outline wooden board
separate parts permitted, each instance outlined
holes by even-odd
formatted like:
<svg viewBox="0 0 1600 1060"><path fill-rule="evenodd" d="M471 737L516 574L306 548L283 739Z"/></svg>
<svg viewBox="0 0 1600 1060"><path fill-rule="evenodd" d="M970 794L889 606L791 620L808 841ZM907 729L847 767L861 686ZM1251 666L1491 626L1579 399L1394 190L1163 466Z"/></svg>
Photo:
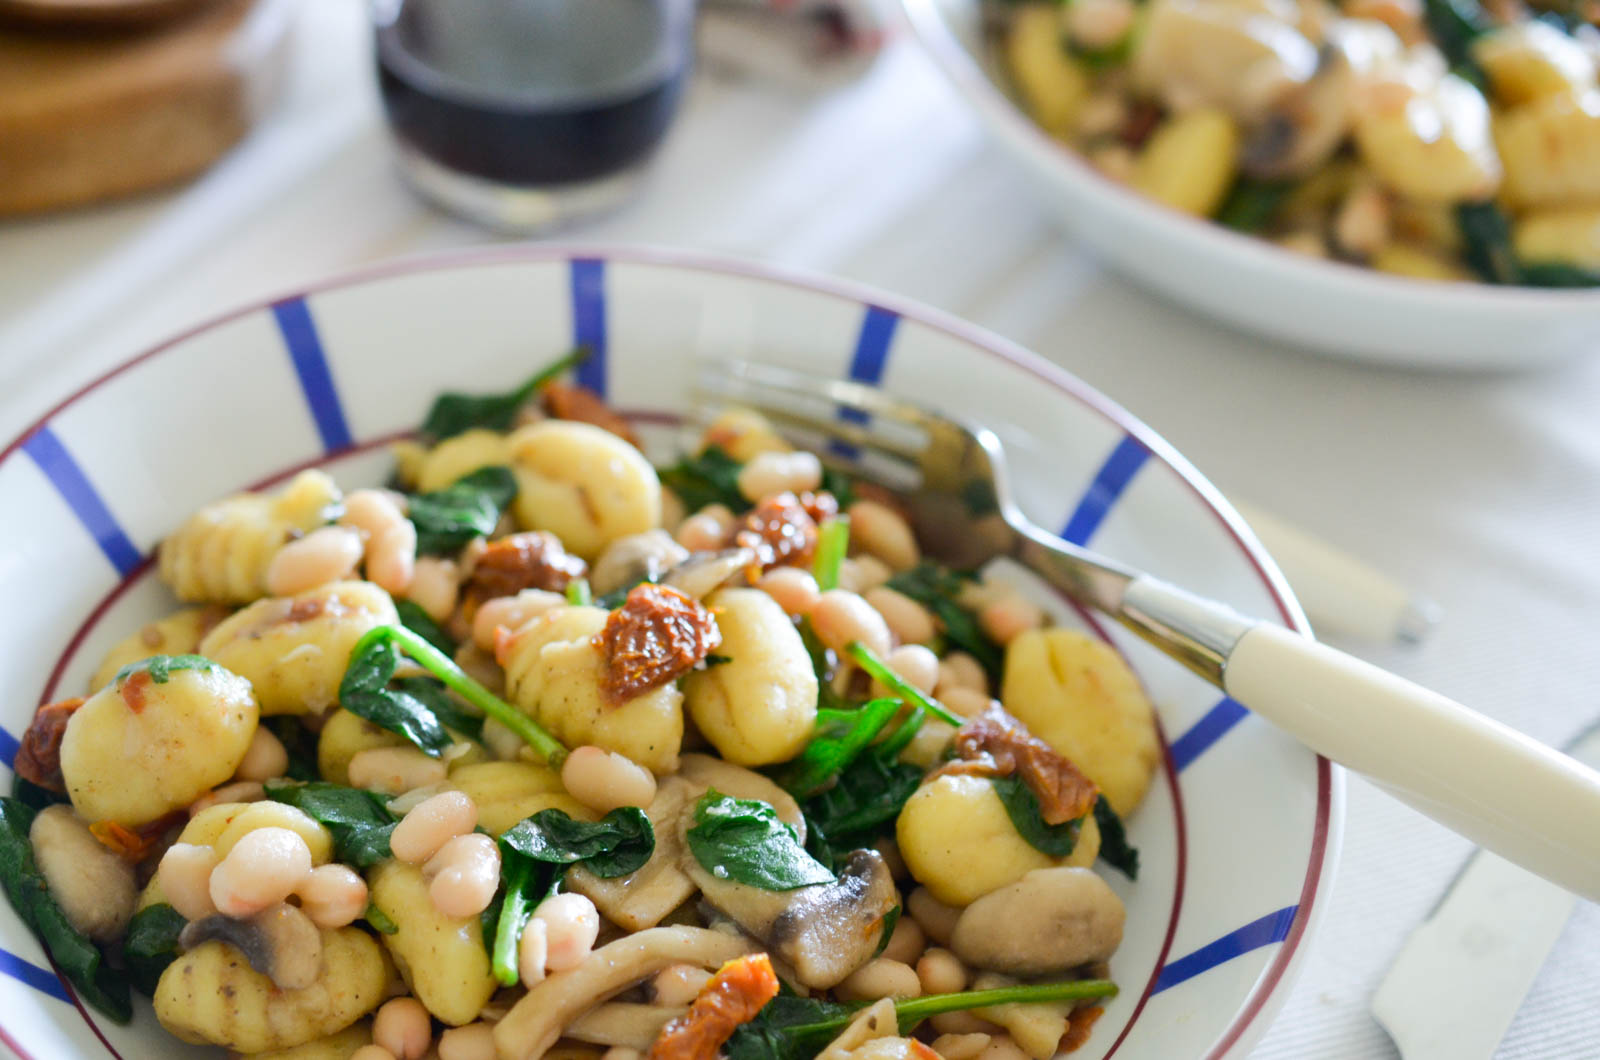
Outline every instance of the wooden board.
<svg viewBox="0 0 1600 1060"><path fill-rule="evenodd" d="M0 29L0 215L38 212L128 195L191 177L214 162L246 133L277 93L296 0L215 0L190 14L146 29L74 34Z"/></svg>
<svg viewBox="0 0 1600 1060"><path fill-rule="evenodd" d="M39 25L106 26L121 26L152 23L183 14L215 0L0 0L0 19Z"/></svg>

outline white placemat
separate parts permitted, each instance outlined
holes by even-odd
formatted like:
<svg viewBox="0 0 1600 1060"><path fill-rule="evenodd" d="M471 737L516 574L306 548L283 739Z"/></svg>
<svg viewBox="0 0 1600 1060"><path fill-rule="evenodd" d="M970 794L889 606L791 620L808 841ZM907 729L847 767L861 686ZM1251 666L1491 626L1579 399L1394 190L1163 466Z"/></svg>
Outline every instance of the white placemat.
<svg viewBox="0 0 1600 1060"><path fill-rule="evenodd" d="M1139 291L1058 234L927 62L905 43L895 43L861 80L819 93L705 75L697 80L642 198L580 234L586 238L670 244L742 254L856 278L933 303L1028 345L1100 386L1162 432L1221 486L1381 566L1444 604L1447 622L1421 651L1376 651L1374 660L1558 745L1600 711L1600 653L1595 647L1600 594L1600 359L1525 378L1413 375L1309 358L1224 329ZM85 379L151 341L226 307L381 258L491 239L418 204L393 179L371 82L362 3L318 0L309 5L286 108L218 169L179 193L64 218L0 224L0 385L10 397L0 411L0 431L13 431ZM1395 1055L1367 1010L1368 999L1404 936L1426 915L1468 852L1464 842L1353 779L1343 860L1319 942L1284 1012L1254 1055L1265 1060L1336 1060ZM1582 906L1498 1054L1510 1060L1600 1056L1600 912Z"/></svg>

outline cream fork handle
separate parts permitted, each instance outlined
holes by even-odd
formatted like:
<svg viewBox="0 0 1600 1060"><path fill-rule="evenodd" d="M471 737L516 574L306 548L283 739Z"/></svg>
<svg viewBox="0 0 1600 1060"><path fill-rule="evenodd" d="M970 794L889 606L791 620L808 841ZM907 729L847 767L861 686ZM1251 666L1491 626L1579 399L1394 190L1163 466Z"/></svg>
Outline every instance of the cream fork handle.
<svg viewBox="0 0 1600 1060"><path fill-rule="evenodd" d="M1249 628L1226 655L1222 683L1227 694L1326 757L1364 775L1406 803L1480 845L1591 901L1600 901L1600 774L1524 735L1436 693L1282 627L1262 622Z"/></svg>

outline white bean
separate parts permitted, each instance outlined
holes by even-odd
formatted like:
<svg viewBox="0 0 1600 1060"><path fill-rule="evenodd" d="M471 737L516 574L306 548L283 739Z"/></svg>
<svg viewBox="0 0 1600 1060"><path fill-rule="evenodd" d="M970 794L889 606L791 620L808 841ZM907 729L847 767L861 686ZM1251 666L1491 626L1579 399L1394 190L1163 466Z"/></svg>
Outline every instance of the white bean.
<svg viewBox="0 0 1600 1060"><path fill-rule="evenodd" d="M938 660L931 650L919 644L907 644L896 648L885 657L885 662L894 673L913 686L926 693L931 693L937 682L938 672ZM875 681L872 695L879 696L891 694L888 689Z"/></svg>
<svg viewBox="0 0 1600 1060"><path fill-rule="evenodd" d="M901 916L896 923L894 932L880 956L911 966L926 949L926 936L915 920L908 916Z"/></svg>
<svg viewBox="0 0 1600 1060"><path fill-rule="evenodd" d="M1131 0L1074 0L1065 11L1067 33L1075 43L1090 51L1100 51L1112 48L1126 36L1132 27L1136 14Z"/></svg>
<svg viewBox="0 0 1600 1060"><path fill-rule="evenodd" d="M296 891L300 898L302 911L320 928L333 929L346 926L362 916L368 906L368 887L361 876L345 865L332 863L314 868L301 882Z"/></svg>
<svg viewBox="0 0 1600 1060"><path fill-rule="evenodd" d="M899 592L886 586L878 586L864 592L864 597L883 617L890 630L901 644L924 644L933 639L936 632L932 616L921 604Z"/></svg>
<svg viewBox="0 0 1600 1060"><path fill-rule="evenodd" d="M431 1019L425 1007L413 997L399 997L386 1002L377 1010L372 1027L374 1044L384 1048L398 1060L419 1060L427 1052L432 1040Z"/></svg>
<svg viewBox="0 0 1600 1060"><path fill-rule="evenodd" d="M1006 645L1024 632L1040 628L1043 624L1044 614L1040 607L1016 593L1006 593L982 607L978 615L979 625L988 636L1002 646Z"/></svg>
<svg viewBox="0 0 1600 1060"><path fill-rule="evenodd" d="M621 807L647 807L654 800L657 785L653 773L624 756L597 746L585 745L573 749L562 766L561 777L563 785L572 796L589 809L602 814Z"/></svg>
<svg viewBox="0 0 1600 1060"><path fill-rule="evenodd" d="M256 802L265 799L264 785L259 781L245 781L241 780L220 786L203 795L190 805L187 812L191 819L202 811L220 803L231 802Z"/></svg>
<svg viewBox="0 0 1600 1060"><path fill-rule="evenodd" d="M986 693L958 687L937 695L938 700L951 711L963 717L975 717L987 709L992 700Z"/></svg>
<svg viewBox="0 0 1600 1060"><path fill-rule="evenodd" d="M218 911L230 917L244 918L287 899L311 870L311 854L305 840L291 829L266 826L244 834L211 874L208 887L210 896Z"/></svg>
<svg viewBox="0 0 1600 1060"><path fill-rule="evenodd" d="M489 1023L479 1021L459 1027L446 1029L439 1038L438 1055L441 1060L496 1060L497 1056L492 1027Z"/></svg>
<svg viewBox="0 0 1600 1060"><path fill-rule="evenodd" d="M650 994L652 1004L665 1007L683 1007L692 1003L712 976L710 972L697 966L688 964L673 964L659 971L652 980Z"/></svg>
<svg viewBox="0 0 1600 1060"><path fill-rule="evenodd" d="M638 1050L624 1046L612 1046L602 1055L601 1060L641 1060L644 1054Z"/></svg>
<svg viewBox="0 0 1600 1060"><path fill-rule="evenodd" d="M797 493L816 490L821 484L823 471L819 458L815 454L803 451L783 452L769 452L757 454L741 468L737 476L737 485L742 495L753 503L786 491Z"/></svg>
<svg viewBox="0 0 1600 1060"><path fill-rule="evenodd" d="M978 1055L978 1060L1029 1060L1028 1054L1006 1034L998 1034L993 1036L988 1044Z"/></svg>
<svg viewBox="0 0 1600 1060"><path fill-rule="evenodd" d="M460 791L446 791L428 798L408 811L391 834L391 851L397 859L410 864L421 864L429 860L452 838L472 832L477 823L478 809L471 797Z"/></svg>
<svg viewBox="0 0 1600 1060"><path fill-rule="evenodd" d="M561 594L535 589L525 589L513 596L490 599L479 606L473 621L473 641L482 651L493 652L496 646L496 632L501 627L513 632L532 619L566 603L565 597Z"/></svg>
<svg viewBox="0 0 1600 1060"><path fill-rule="evenodd" d="M835 988L840 997L849 1000L875 1000L888 997L909 998L921 996L921 985L915 970L901 962L881 957L869 961L854 972Z"/></svg>
<svg viewBox="0 0 1600 1060"><path fill-rule="evenodd" d="M1387 244L1390 237L1390 219L1387 199L1375 183L1366 183L1357 186L1346 195L1335 216L1333 233L1336 243L1349 253L1362 257L1370 257Z"/></svg>
<svg viewBox="0 0 1600 1060"><path fill-rule="evenodd" d="M399 795L412 789L438 783L446 779L447 767L441 760L433 758L412 747L384 747L362 750L351 758L348 768L349 783L354 787L377 791L391 795Z"/></svg>
<svg viewBox="0 0 1600 1060"><path fill-rule="evenodd" d="M499 884L500 868L499 850L492 838L480 833L469 833L450 839L424 867L424 875L430 879L429 894L435 908L446 916L462 918L478 915L489 905Z"/></svg>
<svg viewBox="0 0 1600 1060"><path fill-rule="evenodd" d="M679 527L676 536L678 543L692 552L715 551L725 547L736 521L734 514L725 505L713 504L688 517Z"/></svg>
<svg viewBox="0 0 1600 1060"><path fill-rule="evenodd" d="M287 543L273 555L266 572L266 587L272 596L290 596L332 582L347 578L355 569L361 558L363 547L360 535L352 529L338 526L326 526L314 530L297 540Z"/></svg>
<svg viewBox="0 0 1600 1060"><path fill-rule="evenodd" d="M438 557L426 556L416 558L414 571L406 597L418 605L436 622L445 623L454 612L458 597L460 582L459 568L454 561Z"/></svg>
<svg viewBox="0 0 1600 1060"><path fill-rule="evenodd" d="M942 944L949 941L961 912L960 908L949 906L940 902L924 887L919 887L907 897L907 910L928 937Z"/></svg>
<svg viewBox="0 0 1600 1060"><path fill-rule="evenodd" d="M784 566L771 569L759 579L757 586L773 598L786 613L792 617L808 614L816 604L820 596L818 585L812 574L797 567Z"/></svg>
<svg viewBox="0 0 1600 1060"><path fill-rule="evenodd" d="M916 962L915 970L925 994L957 993L965 989L967 981L967 972L961 961L952 953L946 949L935 947L927 950Z"/></svg>
<svg viewBox="0 0 1600 1060"><path fill-rule="evenodd" d="M209 892L209 881L218 861L214 849L207 845L176 843L163 854L158 868L161 890L169 904L186 919L192 921L214 914L217 910Z"/></svg>
<svg viewBox="0 0 1600 1060"><path fill-rule="evenodd" d="M235 771L235 779L243 781L263 781L282 776L288 768L288 756L284 747L272 731L264 726L258 726L244 755Z"/></svg>
<svg viewBox="0 0 1600 1060"><path fill-rule="evenodd" d="M661 494L661 528L670 534L674 534L687 516L686 506L673 490L663 488Z"/></svg>
<svg viewBox="0 0 1600 1060"><path fill-rule="evenodd" d="M553 973L577 967L591 951L598 935L599 915L592 901L584 896L573 893L561 893L546 899L535 909L533 917L545 922L547 938L546 968Z"/></svg>
<svg viewBox="0 0 1600 1060"><path fill-rule="evenodd" d="M530 988L545 979L548 948L547 926L545 921L532 917L526 924L519 942L518 953L518 970L521 983Z"/></svg>
<svg viewBox="0 0 1600 1060"><path fill-rule="evenodd" d="M897 841L889 836L882 836L877 839L873 845L885 862L890 872L891 877L897 880L904 880L909 876L909 872L901 854Z"/></svg>
<svg viewBox="0 0 1600 1060"><path fill-rule="evenodd" d="M341 525L355 527L366 537L367 571L369 579L393 595L403 595L409 586L415 569L416 534L414 525L405 517L400 501L387 491L365 489L355 491L346 497L344 513L339 520Z"/></svg>
<svg viewBox="0 0 1600 1060"><path fill-rule="evenodd" d="M860 593L864 593L886 583L893 573L887 565L868 554L845 559L841 565L839 577L839 587Z"/></svg>
<svg viewBox="0 0 1600 1060"><path fill-rule="evenodd" d="M374 1044L368 1044L360 1047L350 1056L349 1060L395 1060L394 1055L381 1046Z"/></svg>
<svg viewBox="0 0 1600 1060"><path fill-rule="evenodd" d="M982 666L972 655L964 652L951 652L940 661L940 673L938 682L935 687L935 694L939 696L955 688L965 688L987 695L988 687L987 675Z"/></svg>
<svg viewBox="0 0 1600 1060"><path fill-rule="evenodd" d="M942 1034L931 1043L931 1048L944 1060L974 1060L989 1043L991 1038L988 1033Z"/></svg>
<svg viewBox="0 0 1600 1060"><path fill-rule="evenodd" d="M814 632L826 646L842 654L851 642L859 641L881 658L890 652L892 640L889 630L882 616L858 594L841 588L822 593L810 616Z"/></svg>
<svg viewBox="0 0 1600 1060"><path fill-rule="evenodd" d="M860 500L849 507L851 542L865 552L883 561L892 570L899 571L906 570L916 565L920 558L920 551L911 527L899 513L885 504L870 500Z"/></svg>

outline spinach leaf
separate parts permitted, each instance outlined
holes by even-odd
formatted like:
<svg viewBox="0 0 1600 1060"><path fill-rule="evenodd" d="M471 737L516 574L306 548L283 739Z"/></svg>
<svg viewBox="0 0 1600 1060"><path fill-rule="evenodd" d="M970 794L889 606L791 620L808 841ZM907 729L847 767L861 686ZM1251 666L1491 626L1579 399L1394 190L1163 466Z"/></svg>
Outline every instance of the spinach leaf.
<svg viewBox="0 0 1600 1060"><path fill-rule="evenodd" d="M453 657L458 646L445 630L419 605L410 600L403 599L395 601L396 610L402 624L445 654Z"/></svg>
<svg viewBox="0 0 1600 1060"><path fill-rule="evenodd" d="M1457 224L1463 238L1465 260L1484 281L1496 284L1514 284L1519 282L1520 270L1512 248L1510 224L1500 207L1493 202L1462 203L1456 207Z"/></svg>
<svg viewBox="0 0 1600 1060"><path fill-rule="evenodd" d="M41 810L53 804L69 802L68 796L34 784L17 774L13 782L13 797L19 802L33 811Z"/></svg>
<svg viewBox="0 0 1600 1060"><path fill-rule="evenodd" d="M671 489L683 502L688 511L695 512L709 504L721 503L737 514L748 510L751 506L738 489L737 478L742 465L717 445L709 445L700 454L685 456L672 466L658 470L661 484Z"/></svg>
<svg viewBox="0 0 1600 1060"><path fill-rule="evenodd" d="M189 922L168 903L156 903L141 910L131 918L124 941L123 958L129 979L134 989L152 998L161 975L178 955L178 936Z"/></svg>
<svg viewBox="0 0 1600 1060"><path fill-rule="evenodd" d="M638 870L649 860L655 849L654 831L648 816L639 807L622 807L609 812L598 822L578 821L557 808L543 810L522 821L499 837L501 846L533 861L556 865L569 865L581 862L596 875L605 878L616 878Z"/></svg>
<svg viewBox="0 0 1600 1060"><path fill-rule="evenodd" d="M903 707L899 699L876 699L854 710L819 709L817 732L798 757L770 773L776 783L798 799L809 798L824 789L864 751Z"/></svg>
<svg viewBox="0 0 1600 1060"><path fill-rule="evenodd" d="M648 862L655 849L654 830L647 815L639 807L623 807L610 811L598 822L577 821L559 809L545 809L523 820L499 837L503 876L502 895L490 905L482 922L483 936L490 950L492 973L504 985L514 985L518 979L518 948L523 931L539 901L558 890L566 866L581 864L602 878L616 878L635 871Z"/></svg>
<svg viewBox="0 0 1600 1060"><path fill-rule="evenodd" d="M1129 844L1123 822L1106 800L1102 797L1096 800L1093 813L1100 831L1101 841L1098 857L1123 873L1131 880L1137 880L1139 868L1139 851Z"/></svg>
<svg viewBox="0 0 1600 1060"><path fill-rule="evenodd" d="M491 535L518 492L515 476L508 467L483 467L466 475L444 489L413 496L409 499L407 515L416 528L418 554L453 554L476 538Z"/></svg>
<svg viewBox="0 0 1600 1060"><path fill-rule="evenodd" d="M290 779L300 781L312 781L320 779L320 772L317 763L317 734L311 732L293 715L276 715L259 719L260 723L276 736L287 752L288 763L285 775Z"/></svg>
<svg viewBox="0 0 1600 1060"><path fill-rule="evenodd" d="M1294 187L1293 183L1281 181L1264 181L1242 178L1236 182L1214 217L1217 222L1228 228L1245 233L1259 232L1265 228Z"/></svg>
<svg viewBox="0 0 1600 1060"><path fill-rule="evenodd" d="M396 689L411 696L421 703L449 730L477 739L481 736L484 718L469 712L454 699L442 683L433 678L417 676L400 679L394 682Z"/></svg>
<svg viewBox="0 0 1600 1060"><path fill-rule="evenodd" d="M782 891L834 881L835 875L808 854L793 831L777 817L774 807L762 801L732 798L713 789L700 799L694 810L695 823L686 833L688 847L700 865L715 876L767 890Z"/></svg>
<svg viewBox="0 0 1600 1060"><path fill-rule="evenodd" d="M853 477L836 467L826 466L823 470L821 489L833 495L841 511L847 510L857 498Z"/></svg>
<svg viewBox="0 0 1600 1060"><path fill-rule="evenodd" d="M838 659L831 649L827 648L816 635L808 618L801 618L797 627L804 645L811 660L818 683L818 706L819 714L824 711L841 711L849 709L849 704L833 689L833 679L838 667Z"/></svg>
<svg viewBox="0 0 1600 1060"><path fill-rule="evenodd" d="M35 860L28 834L36 812L13 798L0 798L0 884L23 923L38 937L62 975L71 983L77 994L116 1023L129 1023L132 1013L128 983L107 966L99 949L70 923L52 896Z"/></svg>
<svg viewBox="0 0 1600 1060"><path fill-rule="evenodd" d="M808 824L807 849L820 863L832 867L850 850L872 845L886 825L895 818L921 783L925 770L908 763L887 761L870 752L860 756L840 774L835 785L804 801L802 805Z"/></svg>
<svg viewBox="0 0 1600 1060"><path fill-rule="evenodd" d="M443 393L435 400L420 429L420 435L435 442L478 428L503 431L510 427L518 410L545 384L557 378L583 361L588 355L588 349L580 347L542 369L514 390L502 394L473 395L451 392Z"/></svg>
<svg viewBox="0 0 1600 1060"><path fill-rule="evenodd" d="M1600 286L1600 271L1573 264L1557 262L1534 262L1520 264L1520 279L1523 284L1535 287L1560 288L1580 288Z"/></svg>
<svg viewBox="0 0 1600 1060"><path fill-rule="evenodd" d="M1476 39L1495 25L1492 19L1477 0L1423 0L1424 24L1429 34L1454 71L1481 88L1487 83L1482 70L1471 54L1471 46Z"/></svg>
<svg viewBox="0 0 1600 1060"><path fill-rule="evenodd" d="M205 671L219 669L218 664L207 658L196 654L185 654L176 656L158 655L131 663L119 670L115 676L114 682L120 682L139 672L148 672L154 684L166 684L173 672L188 670Z"/></svg>
<svg viewBox="0 0 1600 1060"><path fill-rule="evenodd" d="M380 908L370 902L361 917L380 934L391 935L398 933L398 925Z"/></svg>
<svg viewBox="0 0 1600 1060"><path fill-rule="evenodd" d="M895 693L907 704L958 728L965 723L966 719L954 713L907 681L863 643L857 641L849 644L846 651L864 670L881 684ZM920 717L915 724L921 726Z"/></svg>
<svg viewBox="0 0 1600 1060"><path fill-rule="evenodd" d="M268 799L293 806L327 827L334 841L335 860L364 869L391 856L389 841L397 820L387 807L387 800L377 793L323 782L300 783L270 780L264 785Z"/></svg>
<svg viewBox="0 0 1600 1060"><path fill-rule="evenodd" d="M409 691L388 688L400 660L400 651L393 642L377 640L367 644L366 649L353 654L339 690L339 700L344 709L406 739L430 756L437 758L456 741L426 704Z"/></svg>
<svg viewBox="0 0 1600 1060"><path fill-rule="evenodd" d="M1067 857L1075 849L1082 824L1082 818L1053 825L1044 822L1040 805L1036 796L1016 774L994 778L994 788L1018 834L1034 848L1052 857Z"/></svg>
<svg viewBox="0 0 1600 1060"><path fill-rule="evenodd" d="M953 646L972 654L986 671L993 683L998 684L1002 675L1003 655L998 645L981 630L974 614L956 601L963 586L976 579L972 573L951 571L931 561L923 561L910 570L899 573L889 579L887 586L918 602L932 611L942 627L945 638Z"/></svg>
<svg viewBox="0 0 1600 1060"><path fill-rule="evenodd" d="M565 590L565 597L568 603L574 606L587 606L593 603L593 595L588 580L584 578L576 578L569 582Z"/></svg>
<svg viewBox="0 0 1600 1060"><path fill-rule="evenodd" d="M873 953L873 957L879 957L887 947L903 914L902 905L896 904L886 913L882 921L883 928L879 943Z"/></svg>

